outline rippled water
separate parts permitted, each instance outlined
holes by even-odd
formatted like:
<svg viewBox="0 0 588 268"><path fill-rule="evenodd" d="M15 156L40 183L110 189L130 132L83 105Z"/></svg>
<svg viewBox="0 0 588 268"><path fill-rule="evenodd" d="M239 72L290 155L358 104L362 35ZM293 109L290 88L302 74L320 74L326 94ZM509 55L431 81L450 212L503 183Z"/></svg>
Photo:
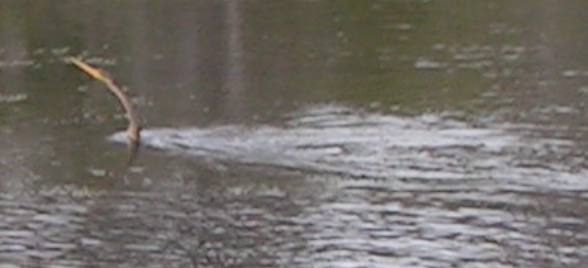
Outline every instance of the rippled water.
<svg viewBox="0 0 588 268"><path fill-rule="evenodd" d="M463 265L489 267L514 267L544 265L581 266L586 258L585 247L588 237L585 233L586 196L576 191L531 190L491 180L480 181L416 182L357 180L344 180L339 177L317 177L296 178L312 189L301 192L284 192L276 188L253 188L230 186L220 191L190 187L160 189L144 193L117 191L97 196L72 198L53 194L31 198L2 195L1 258L5 261L30 265L107 266L113 263L123 266L184 267L188 266L269 267L283 266L296 267L447 267Z"/></svg>
<svg viewBox="0 0 588 268"><path fill-rule="evenodd" d="M541 187L572 189L586 186L582 179L588 175L583 167L584 158L583 151L572 140L557 138L557 129L543 129L539 127L508 124L500 125L474 126L454 120L448 120L432 115L426 115L415 118L388 116L376 114L363 114L340 107L324 106L315 108L307 108L304 113L295 113L293 118L284 127L231 125L205 128L179 129L150 129L143 132L142 145L162 150L169 153L189 155L195 157L228 161L251 165L264 165L303 171L312 171L320 173L331 173L358 178L389 179L464 179L468 180L491 179ZM113 135L113 141L126 142L125 132Z"/></svg>
<svg viewBox="0 0 588 268"><path fill-rule="evenodd" d="M144 143L176 158L193 159L219 168L210 179L223 178L224 182L200 184L192 179L156 183L130 182L131 188L98 191L74 186L55 187L17 195L7 193L0 196L0 259L14 263L31 265L92 266L112 265L151 267L280 267L452 267L457 266L478 267L581 266L588 257L586 219L588 191L580 150L572 140L556 137L554 130L517 125L473 126L437 116L399 117L360 113L342 107L324 106L293 114L284 127L248 127L230 126L200 129L146 129ZM124 141L123 134L116 134L113 139ZM143 153L155 153L148 147Z"/></svg>
<svg viewBox="0 0 588 268"><path fill-rule="evenodd" d="M140 3L121 1L0 1L0 267L540 267L586 267L588 263L588 211L586 97L588 93L585 13L588 3L577 0L557 3L545 0L497 1L256 1L200 1L192 3L171 0ZM126 123L104 88L61 61L74 54L111 73L130 92L146 123L143 146L130 168L125 165L127 154L118 131Z"/></svg>

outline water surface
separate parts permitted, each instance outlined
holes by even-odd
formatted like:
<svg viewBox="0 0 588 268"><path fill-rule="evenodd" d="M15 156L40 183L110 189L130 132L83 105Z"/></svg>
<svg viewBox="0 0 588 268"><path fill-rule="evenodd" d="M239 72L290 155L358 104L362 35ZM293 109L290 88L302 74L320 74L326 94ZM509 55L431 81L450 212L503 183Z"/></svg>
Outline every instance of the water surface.
<svg viewBox="0 0 588 268"><path fill-rule="evenodd" d="M586 136L585 118L588 77L584 1L567 1L554 5L552 1L323 1L153 1L145 3L121 1L7 1L0 1L0 263L7 267L530 267L585 267L588 259ZM146 123L146 145L130 168L125 168L126 148L110 138L126 125L115 103L102 87L62 61L63 56L79 56L108 71L128 88Z"/></svg>

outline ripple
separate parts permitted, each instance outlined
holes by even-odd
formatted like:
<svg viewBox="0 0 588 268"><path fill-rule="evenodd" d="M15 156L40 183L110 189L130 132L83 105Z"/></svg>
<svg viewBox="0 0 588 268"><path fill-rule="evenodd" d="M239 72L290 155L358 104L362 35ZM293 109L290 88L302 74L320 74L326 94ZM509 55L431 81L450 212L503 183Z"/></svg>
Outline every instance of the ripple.
<svg viewBox="0 0 588 268"><path fill-rule="evenodd" d="M587 171L582 165L585 158L573 140L557 137L557 129L547 130L526 125L500 124L478 127L432 115L411 118L360 112L342 107L328 106L318 106L293 114L285 128L270 126L250 127L231 125L208 128L166 129L148 129L143 132L143 142L146 146L172 153L251 165L262 165L322 173L330 173L354 177L391 179L408 178L443 180L470 179L487 179L508 181L518 184L567 189L588 187L588 182L582 179L588 175ZM112 136L115 141L123 141L123 133Z"/></svg>

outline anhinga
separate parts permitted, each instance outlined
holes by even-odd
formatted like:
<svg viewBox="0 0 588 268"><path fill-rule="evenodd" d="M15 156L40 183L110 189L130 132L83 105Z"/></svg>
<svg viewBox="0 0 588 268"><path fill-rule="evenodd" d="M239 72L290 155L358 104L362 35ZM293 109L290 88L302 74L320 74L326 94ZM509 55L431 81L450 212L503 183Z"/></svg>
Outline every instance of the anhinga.
<svg viewBox="0 0 588 268"><path fill-rule="evenodd" d="M123 109L128 120L128 126L126 132L126 134L130 152L129 159L129 163L133 159L136 151L140 143L141 122L139 116L128 97L112 78L103 71L91 66L78 58L72 57L67 57L66 61L73 64L91 77L104 83L109 90L117 99Z"/></svg>

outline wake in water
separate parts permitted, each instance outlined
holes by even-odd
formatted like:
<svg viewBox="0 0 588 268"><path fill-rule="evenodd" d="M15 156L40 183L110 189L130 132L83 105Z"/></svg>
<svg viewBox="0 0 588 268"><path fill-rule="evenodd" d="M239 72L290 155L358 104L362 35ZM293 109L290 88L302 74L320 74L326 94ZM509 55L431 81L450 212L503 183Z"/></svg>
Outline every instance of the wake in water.
<svg viewBox="0 0 588 268"><path fill-rule="evenodd" d="M583 180L588 174L581 164L585 158L576 150L574 141L533 135L539 129L521 125L498 125L484 128L474 127L465 123L430 115L412 118L378 114L363 114L350 109L333 106L319 106L294 114L284 127L264 126L245 126L233 125L204 128L174 129L170 128L148 129L143 132L142 142L145 146L176 154L256 165L262 165L322 173L334 173L352 177L440 179L490 179L511 180L536 186L555 183L556 187L575 188L588 186ZM124 141L124 133L116 133L112 139L120 142Z"/></svg>

